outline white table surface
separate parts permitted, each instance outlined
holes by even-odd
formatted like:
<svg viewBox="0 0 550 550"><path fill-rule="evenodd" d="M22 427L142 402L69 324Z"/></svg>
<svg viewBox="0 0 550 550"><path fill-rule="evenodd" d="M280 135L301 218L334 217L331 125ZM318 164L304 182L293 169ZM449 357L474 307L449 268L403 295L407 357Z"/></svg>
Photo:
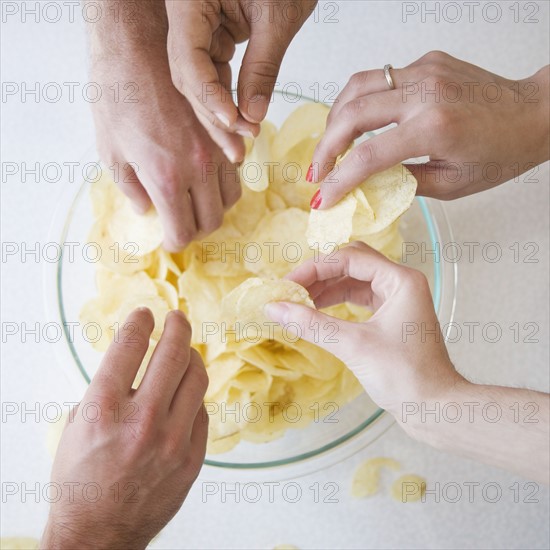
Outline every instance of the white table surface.
<svg viewBox="0 0 550 550"><path fill-rule="evenodd" d="M549 493L544 487L539 490L536 503L514 502L511 484L520 482L520 502L527 496L521 477L440 452L414 442L395 426L374 444L341 463L297 481L303 489L302 499L293 504L276 491L273 503L266 494L256 503L202 497L201 475L182 509L153 544L157 548L271 548L281 542L307 548L549 548ZM491 344L478 336L472 344L465 337L449 348L457 369L477 381L526 386L548 391L549 176L547 163L536 175L537 183L511 182L495 190L446 205L457 242L499 243L503 251L502 261L491 264L478 255L473 262L461 260L456 322L498 322L503 328L502 340ZM418 14L402 22L402 2L358 1L337 2L336 23L322 22L333 10L321 5L319 22L310 19L291 46L281 70L280 83L298 82L306 94L313 82L345 84L351 74L362 69L382 67L386 62L400 68L432 49L443 50L508 77L525 78L549 62L549 2L520 3L520 22L515 22L511 2L496 2L503 12L498 22L487 22L497 13L474 5L473 21L469 21L465 6L460 22L434 21L431 15L424 24ZM89 107L78 92L75 101L48 102L13 96L2 99L2 162L78 162L95 139ZM6 16L2 26L2 81L15 83L86 82L86 46L79 9L75 23L70 23L66 6L59 22L53 22L53 10L37 23L32 15L23 23L20 15ZM424 475L431 484L497 482L502 489L502 497L496 504L485 501L479 491L471 503L465 493L455 505L444 500L404 505L391 500L386 490L370 500L354 501L348 493L354 467L367 457L388 456L401 460L408 471ZM61 372L73 366L57 364L54 344L9 338L2 345L2 401L28 404L79 399ZM17 175L2 179L2 241L46 243L52 214L64 183L24 181ZM45 447L47 422L9 418L2 420L1 482L47 483L51 463ZM10 259L2 263L2 322L48 323L43 304L42 263ZM17 497L4 497L1 514L1 536L39 536L47 513L47 502L23 502ZM539 324L538 343L515 343L509 325L531 322ZM337 503L315 503L309 486L315 483L338 483ZM538 244L537 263L514 262L509 246L516 242ZM539 23L522 22L532 8ZM434 2L417 2L416 7L434 7ZM244 51L239 47L235 67Z"/></svg>

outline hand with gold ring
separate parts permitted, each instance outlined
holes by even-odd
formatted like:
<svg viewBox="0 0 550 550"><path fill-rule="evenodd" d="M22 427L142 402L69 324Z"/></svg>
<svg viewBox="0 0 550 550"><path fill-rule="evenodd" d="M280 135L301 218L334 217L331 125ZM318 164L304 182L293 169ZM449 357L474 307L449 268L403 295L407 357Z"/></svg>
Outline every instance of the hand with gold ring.
<svg viewBox="0 0 550 550"><path fill-rule="evenodd" d="M418 194L445 200L458 198L494 187L518 176L549 159L549 98L550 70L548 65L531 77L515 81L504 78L441 52L431 52L403 69L393 69L391 65L355 74L339 95L328 117L326 131L314 153L310 180L322 183L312 205L321 209L332 206L347 193L373 174L415 157L429 157L429 162L422 164L407 164L418 180ZM366 132L383 128L391 124L398 125L359 144L335 167L336 158L346 151L352 142Z"/></svg>

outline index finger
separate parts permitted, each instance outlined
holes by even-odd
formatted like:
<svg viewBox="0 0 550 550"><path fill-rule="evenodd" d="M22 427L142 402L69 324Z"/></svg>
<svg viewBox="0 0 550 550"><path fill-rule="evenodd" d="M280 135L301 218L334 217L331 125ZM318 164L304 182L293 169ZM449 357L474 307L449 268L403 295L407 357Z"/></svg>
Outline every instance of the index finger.
<svg viewBox="0 0 550 550"><path fill-rule="evenodd" d="M163 333L154 351L140 386L137 391L149 404L157 405L164 410L168 410L179 385L189 366L191 347L190 349L191 327L182 311L175 310L168 313L166 319Z"/></svg>
<svg viewBox="0 0 550 550"><path fill-rule="evenodd" d="M399 163L411 158L426 155L430 144L426 142L421 143L418 137L417 124L411 120L375 136L355 146L339 165L334 168L321 183L318 198L318 209L329 208L335 204L350 191L357 187L372 175L385 170Z"/></svg>
<svg viewBox="0 0 550 550"><path fill-rule="evenodd" d="M208 376L202 359L200 355L195 349L191 348L189 360L189 365L178 387L175 392L170 408L179 424L188 424L190 420L194 418L203 405L203 401L208 385Z"/></svg>
<svg viewBox="0 0 550 550"><path fill-rule="evenodd" d="M164 247L171 252L178 252L190 243L195 237L197 233L197 226L191 197L189 191L189 184L183 180L184 174L190 174L185 170L180 174L174 175L162 182L156 183L154 179L148 175L142 176L142 181L159 215L164 231Z"/></svg>
<svg viewBox="0 0 550 550"><path fill-rule="evenodd" d="M319 254L319 258L310 259L285 277L307 288L319 281L324 281L340 277L349 277L360 281L369 282L374 293L381 292L383 296L391 294L397 285L397 277L392 277L400 267L372 248L362 242L355 242L330 255Z"/></svg>
<svg viewBox="0 0 550 550"><path fill-rule="evenodd" d="M218 72L210 54L210 50L214 34L219 28L221 21L221 15L215 3L195 2L183 2L179 0L167 0L166 5L169 22L168 45L169 60L174 84L196 107L214 115L217 120L210 118L212 123L226 129L234 125L238 117L238 111L229 92L220 82Z"/></svg>
<svg viewBox="0 0 550 550"><path fill-rule="evenodd" d="M129 393L134 380L148 348L150 336L154 327L154 319L150 309L142 307L135 310L130 314L115 336L87 390L87 394L107 394L125 395Z"/></svg>

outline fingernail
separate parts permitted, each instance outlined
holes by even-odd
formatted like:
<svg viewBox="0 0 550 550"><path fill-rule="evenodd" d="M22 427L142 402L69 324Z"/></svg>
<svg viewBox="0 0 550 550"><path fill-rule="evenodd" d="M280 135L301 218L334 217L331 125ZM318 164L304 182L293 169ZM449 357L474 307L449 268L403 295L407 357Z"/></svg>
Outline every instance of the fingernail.
<svg viewBox="0 0 550 550"><path fill-rule="evenodd" d="M133 210L136 214L141 215L145 214L149 209L150 205L144 206L146 205L135 203L137 202L131 201L131 206Z"/></svg>
<svg viewBox="0 0 550 550"><path fill-rule="evenodd" d="M267 97L260 95L256 95L249 100L247 112L250 118L253 122L260 123L264 119L268 109L269 101Z"/></svg>
<svg viewBox="0 0 550 550"><path fill-rule="evenodd" d="M264 312L268 317L277 322L281 324L286 324L289 312L289 308L286 304L278 302L272 302L264 305Z"/></svg>
<svg viewBox="0 0 550 550"><path fill-rule="evenodd" d="M308 169L306 176L306 182L313 183L313 163L311 163Z"/></svg>
<svg viewBox="0 0 550 550"><path fill-rule="evenodd" d="M214 114L218 119L221 123L227 127L230 127L230 122L228 118L224 115L220 113L214 112Z"/></svg>
<svg viewBox="0 0 550 550"><path fill-rule="evenodd" d="M321 204L322 200L322 198L320 195L320 189L318 189L313 196L311 200L310 205L312 209L318 209Z"/></svg>
<svg viewBox="0 0 550 550"><path fill-rule="evenodd" d="M255 139L253 134L251 131L247 130L236 130L236 133L241 136L244 137L252 139Z"/></svg>
<svg viewBox="0 0 550 550"><path fill-rule="evenodd" d="M176 310L170 310L168 313L168 315L173 315L186 319L184 312L178 309L174 309Z"/></svg>
<svg viewBox="0 0 550 550"><path fill-rule="evenodd" d="M224 154L227 158L232 164L237 164L235 163L239 162L238 156L235 151L232 150L228 148L226 148L222 150Z"/></svg>

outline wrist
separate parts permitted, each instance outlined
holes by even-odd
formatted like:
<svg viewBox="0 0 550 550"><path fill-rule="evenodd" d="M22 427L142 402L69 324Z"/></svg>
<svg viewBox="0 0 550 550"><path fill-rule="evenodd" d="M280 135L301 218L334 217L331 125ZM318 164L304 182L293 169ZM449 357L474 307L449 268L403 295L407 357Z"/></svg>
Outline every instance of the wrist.
<svg viewBox="0 0 550 550"><path fill-rule="evenodd" d="M39 550L73 550L78 547L81 550L97 550L115 548L131 548L134 550L141 550L147 547L149 540L144 540L140 541L137 536L129 537L125 536L121 533L113 534L109 533L108 527L108 523L94 521L93 526L98 527L100 523L101 533L94 533L91 525L79 527L69 518L63 521L54 520L50 515L45 528L39 546Z"/></svg>
<svg viewBox="0 0 550 550"><path fill-rule="evenodd" d="M524 104L525 112L529 118L530 131L533 135L532 152L531 157L528 161L537 165L545 162L550 159L550 73L550 65L542 68L533 75L519 82L520 95L520 99Z"/></svg>
<svg viewBox="0 0 550 550"><path fill-rule="evenodd" d="M449 417L454 413L451 409L458 403L460 407L464 396L468 395L470 386L475 386L460 375L450 361L432 374L430 382L425 381L417 386L418 390L414 394L412 399L402 402L400 411L393 416L410 437L437 447L437 440L439 430L433 428L439 424L441 415L446 413L449 407Z"/></svg>
<svg viewBox="0 0 550 550"><path fill-rule="evenodd" d="M74 526L70 526L68 522L56 522L49 516L47 523L40 541L39 550L59 550L73 548L80 548L85 549L89 548L89 541L87 545L85 538L79 536L78 531L74 529Z"/></svg>

